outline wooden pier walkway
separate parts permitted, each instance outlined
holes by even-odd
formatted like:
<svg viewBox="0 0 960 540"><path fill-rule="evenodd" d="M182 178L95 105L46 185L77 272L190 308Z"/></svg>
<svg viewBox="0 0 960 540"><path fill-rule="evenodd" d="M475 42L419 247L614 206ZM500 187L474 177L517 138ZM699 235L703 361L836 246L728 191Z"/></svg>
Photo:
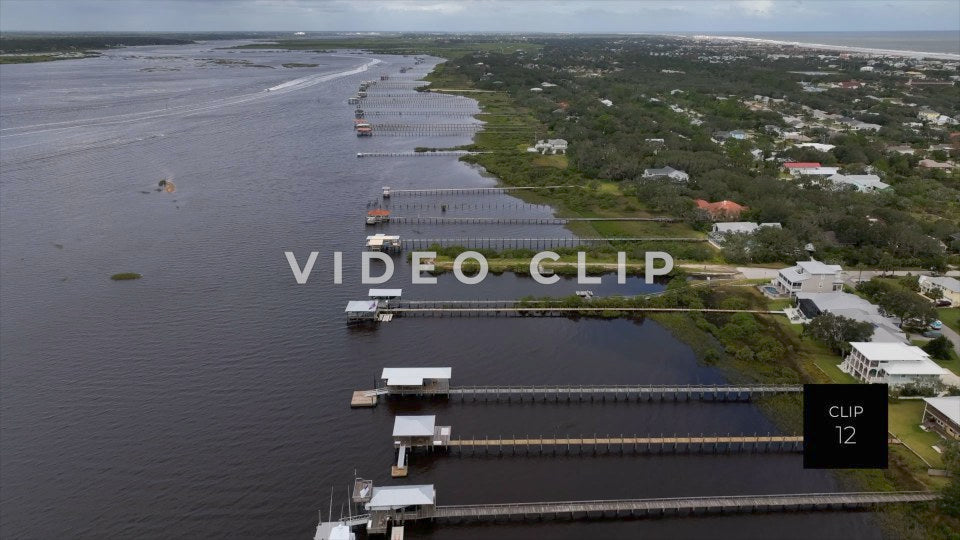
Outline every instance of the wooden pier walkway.
<svg viewBox="0 0 960 540"><path fill-rule="evenodd" d="M938 493L927 491L901 491L893 492L812 493L660 498L551 502L460 505L425 507L404 517L404 519L491 519L517 517L535 518L552 517L591 518L610 517L614 518L674 515L701 513L729 513L838 510L871 507L888 504L936 501L939 497Z"/></svg>
<svg viewBox="0 0 960 540"><path fill-rule="evenodd" d="M485 194L500 194L512 192L512 191L560 189L571 188L583 189L585 186L577 185L548 185L544 186L493 187L461 188L436 188L414 189L389 189L390 196L405 196L444 195L462 195Z"/></svg>
<svg viewBox="0 0 960 540"><path fill-rule="evenodd" d="M380 396L396 396L408 398L442 397L458 397L462 401L512 401L517 400L521 403L528 399L534 404L539 400L543 402L600 401L657 401L704 401L727 402L747 401L755 397L785 394L798 394L803 392L803 385L625 385L519 385L497 386L452 386L442 393L411 393L395 394L385 387L354 392L351 401L352 407L371 407L376 406Z"/></svg>
<svg viewBox="0 0 960 540"><path fill-rule="evenodd" d="M380 309L380 313L389 314L396 316L515 316L562 317L579 314L612 312L633 313L745 313L779 315L786 315L783 310L736 310L693 308L624 307L559 307L551 306L529 307L505 307L477 307L471 308L459 307L455 308L443 307L408 308L397 307Z"/></svg>
<svg viewBox="0 0 960 540"><path fill-rule="evenodd" d="M550 225L562 225L574 222L673 222L680 221L676 218L664 217L575 217L569 218L547 217L534 218L514 217L456 217L434 216L390 216L387 222L405 224L484 224L488 225L501 224L527 224Z"/></svg>
<svg viewBox="0 0 960 540"><path fill-rule="evenodd" d="M803 450L803 436L793 436L756 435L750 436L671 436L667 437L639 436L622 436L616 437L560 437L556 438L542 437L513 438L451 439L439 447L461 450L493 450L502 452L506 448L515 450L521 447L526 451L553 452L557 450L580 451L589 448L596 450L602 447L607 451L632 452L720 452L774 451L795 452ZM437 448L437 445L414 444L412 448Z"/></svg>
<svg viewBox="0 0 960 540"><path fill-rule="evenodd" d="M694 237L617 237L595 238L576 237L536 238L474 238L407 238L401 239L402 247L406 249L415 249L430 248L431 246L450 247L454 246L475 249L533 249L537 250L614 243L651 242L706 242L708 238Z"/></svg>
<svg viewBox="0 0 960 540"><path fill-rule="evenodd" d="M761 396L803 392L803 385L777 385L768 385L530 385L490 386L465 386L451 387L448 392L452 396L491 399L512 399L516 396L522 399L528 396L534 401L541 396L545 401L551 397L557 400L574 397L580 399L611 396L615 399L660 400L742 400L754 396Z"/></svg>
<svg viewBox="0 0 960 540"><path fill-rule="evenodd" d="M476 152L468 151L454 150L452 151L404 152L361 152L357 153L357 158L372 157L416 157L431 156L435 157L446 156L455 156L476 155L491 152Z"/></svg>

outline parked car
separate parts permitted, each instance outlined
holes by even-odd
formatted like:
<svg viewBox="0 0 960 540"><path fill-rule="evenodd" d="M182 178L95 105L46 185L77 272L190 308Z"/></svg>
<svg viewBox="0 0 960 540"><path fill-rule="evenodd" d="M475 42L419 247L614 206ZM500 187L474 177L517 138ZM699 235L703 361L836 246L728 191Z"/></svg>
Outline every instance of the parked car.
<svg viewBox="0 0 960 540"><path fill-rule="evenodd" d="M934 339L940 337L942 337L943 334L941 332L933 330L930 330L923 332L922 336L926 338Z"/></svg>
<svg viewBox="0 0 960 540"><path fill-rule="evenodd" d="M947 299L941 299L935 302L936 307L950 307L951 305L951 301Z"/></svg>
<svg viewBox="0 0 960 540"><path fill-rule="evenodd" d="M938 330L942 329L943 325L942 321L938 320L934 320L930 325L930 328L934 330Z"/></svg>

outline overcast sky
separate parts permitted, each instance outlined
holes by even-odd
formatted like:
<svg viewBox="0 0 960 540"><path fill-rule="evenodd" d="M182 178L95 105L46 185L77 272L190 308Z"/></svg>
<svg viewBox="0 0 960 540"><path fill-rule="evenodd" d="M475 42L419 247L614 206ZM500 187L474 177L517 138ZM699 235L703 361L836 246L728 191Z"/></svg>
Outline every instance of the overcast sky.
<svg viewBox="0 0 960 540"><path fill-rule="evenodd" d="M497 0L367 0L235 0L0 0L0 30L107 31L299 30L310 31L500 31L589 32L709 32L955 30L960 32L960 0Z"/></svg>

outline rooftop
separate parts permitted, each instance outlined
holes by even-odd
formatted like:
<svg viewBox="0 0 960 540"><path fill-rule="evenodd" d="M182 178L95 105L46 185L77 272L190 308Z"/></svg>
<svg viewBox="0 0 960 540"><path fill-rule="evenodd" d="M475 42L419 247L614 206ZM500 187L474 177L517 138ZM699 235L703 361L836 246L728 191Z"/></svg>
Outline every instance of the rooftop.
<svg viewBox="0 0 960 540"><path fill-rule="evenodd" d="M898 342L888 343L862 342L851 342L850 345L868 359L874 361L883 361L890 362L905 361L920 362L929 358L928 354L919 347Z"/></svg>
<svg viewBox="0 0 960 540"><path fill-rule="evenodd" d="M938 277L922 276L918 279L923 283L931 283L949 291L956 292L960 292L960 280L952 277L942 276Z"/></svg>
<svg viewBox="0 0 960 540"><path fill-rule="evenodd" d="M372 298L396 298L402 296L402 289L369 289L368 296Z"/></svg>
<svg viewBox="0 0 960 540"><path fill-rule="evenodd" d="M384 368L381 377L387 381L387 385L394 386L415 386L422 385L424 379L445 379L449 380L451 378L452 368L448 367L435 368Z"/></svg>
<svg viewBox="0 0 960 540"><path fill-rule="evenodd" d="M433 485L408 485L401 486L374 487L372 498L366 505L367 510L382 510L397 509L415 505L435 505L435 491Z"/></svg>
<svg viewBox="0 0 960 540"><path fill-rule="evenodd" d="M805 272L814 275L831 275L842 271L842 267L839 265L831 265L815 260L811 260L809 261L800 261L796 264Z"/></svg>
<svg viewBox="0 0 960 540"><path fill-rule="evenodd" d="M435 429L435 415L419 415L417 416L396 416L393 431L393 437L433 437Z"/></svg>
<svg viewBox="0 0 960 540"><path fill-rule="evenodd" d="M366 300L360 301L349 301L344 312L351 313L368 313L377 312L378 304L376 301Z"/></svg>
<svg viewBox="0 0 960 540"><path fill-rule="evenodd" d="M955 423L960 424L960 396L953 396L949 397L945 397L923 398L927 405L935 409Z"/></svg>

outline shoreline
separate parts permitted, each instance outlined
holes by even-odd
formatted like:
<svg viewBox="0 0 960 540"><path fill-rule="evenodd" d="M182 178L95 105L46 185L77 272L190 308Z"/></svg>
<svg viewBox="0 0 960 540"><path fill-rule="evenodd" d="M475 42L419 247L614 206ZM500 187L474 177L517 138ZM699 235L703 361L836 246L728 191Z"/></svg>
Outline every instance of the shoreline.
<svg viewBox="0 0 960 540"><path fill-rule="evenodd" d="M830 50L879 56L893 56L918 59L931 59L960 61L960 54L939 52L912 51L893 49L887 49L817 43L811 43L742 36L733 36L698 34L696 35L671 35L671 37L702 41L739 42L744 43L789 46L807 49Z"/></svg>

